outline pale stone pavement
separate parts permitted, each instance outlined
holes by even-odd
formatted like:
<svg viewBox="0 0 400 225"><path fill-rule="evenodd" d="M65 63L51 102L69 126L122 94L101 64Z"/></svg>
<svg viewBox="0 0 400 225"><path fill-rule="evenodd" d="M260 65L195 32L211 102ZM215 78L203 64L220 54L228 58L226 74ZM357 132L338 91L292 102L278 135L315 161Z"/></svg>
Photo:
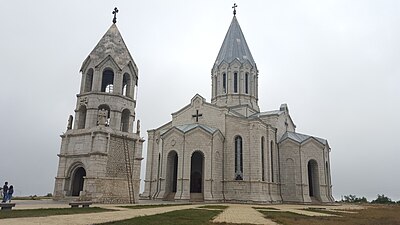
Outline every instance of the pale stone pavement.
<svg viewBox="0 0 400 225"><path fill-rule="evenodd" d="M222 223L222 222L231 223L236 223L241 224L239 223L253 224L274 225L278 224L264 217L261 213L254 209L253 209L251 205L233 204L229 204L227 209L226 209L213 220L213 222Z"/></svg>
<svg viewBox="0 0 400 225"><path fill-rule="evenodd" d="M160 214L173 211L200 207L205 204L183 205L177 205L166 207L139 209L131 209L116 207L121 205L106 205L96 204L93 206L104 208L114 209L119 211L86 214L64 215L41 217L20 218L4 219L0 219L0 225L4 224L27 225L84 225L123 220L141 216ZM271 210L267 208L274 208L281 211L286 211L309 216L331 216L333 215L301 210L309 207L320 208L324 208L328 210L337 210L362 209L362 207L353 205L316 206L306 205L258 205L236 204L217 204L220 205L227 205L228 207L212 221L241 224L239 223L253 224L276 225L277 223L265 218L262 214L252 207L266 208L260 210ZM16 209L52 208L69 208L68 204L64 203L49 201L15 201L17 204ZM151 201L146 204L169 204L166 202L157 202Z"/></svg>

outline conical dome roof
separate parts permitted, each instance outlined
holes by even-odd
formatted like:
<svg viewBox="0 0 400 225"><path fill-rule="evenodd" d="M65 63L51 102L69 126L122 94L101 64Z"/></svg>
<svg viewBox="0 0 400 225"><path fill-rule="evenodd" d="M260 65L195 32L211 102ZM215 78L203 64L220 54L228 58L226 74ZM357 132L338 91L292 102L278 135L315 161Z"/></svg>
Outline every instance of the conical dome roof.
<svg viewBox="0 0 400 225"><path fill-rule="evenodd" d="M255 62L250 51L242 31L238 22L236 16L234 16L231 23L222 45L216 60L215 65L219 66L223 62L231 63L233 60L238 59L242 63L247 61L253 66L255 66Z"/></svg>
<svg viewBox="0 0 400 225"><path fill-rule="evenodd" d="M127 47L124 42L122 37L115 23L111 25L111 26L104 35L92 51L84 62L81 69L82 69L88 60L94 63L96 66L102 62L107 56L111 56L116 63L119 67L121 69L128 65L130 61L133 64L135 64L133 59Z"/></svg>

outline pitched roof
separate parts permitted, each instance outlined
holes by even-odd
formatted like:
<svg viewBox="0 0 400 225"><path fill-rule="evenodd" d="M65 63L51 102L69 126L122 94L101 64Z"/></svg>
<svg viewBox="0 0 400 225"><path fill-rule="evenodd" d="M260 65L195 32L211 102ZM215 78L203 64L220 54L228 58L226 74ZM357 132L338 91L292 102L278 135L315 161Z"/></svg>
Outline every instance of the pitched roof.
<svg viewBox="0 0 400 225"><path fill-rule="evenodd" d="M327 144L327 140L320 138L308 135L298 133L294 132L286 132L281 138L279 141L280 142L284 141L286 139L290 139L295 141L299 143L302 143L306 141L311 138L313 138L322 144L325 145Z"/></svg>
<svg viewBox="0 0 400 225"><path fill-rule="evenodd" d="M275 115L279 115L285 112L281 111L282 110L271 110L273 111L268 111L256 113L251 116L252 117L259 117L268 116Z"/></svg>
<svg viewBox="0 0 400 225"><path fill-rule="evenodd" d="M237 58L241 63L248 61L252 66L256 65L248 46L239 24L235 16L234 16L231 23L222 45L216 60L214 64L218 66L223 62L230 63Z"/></svg>
<svg viewBox="0 0 400 225"><path fill-rule="evenodd" d="M202 124L187 124L185 125L175 126L171 128L162 131L161 130L160 135L166 134L165 133L173 128L176 128L184 133L185 133L198 127L202 129L211 134L218 130Z"/></svg>
<svg viewBox="0 0 400 225"><path fill-rule="evenodd" d="M107 56L111 56L120 69L124 68L126 66L131 62L135 65L134 61L127 47L124 42L122 37L115 23L111 25L111 26L104 35L89 55L83 64L81 70L82 70L86 62L89 60L93 61L96 66L104 60Z"/></svg>

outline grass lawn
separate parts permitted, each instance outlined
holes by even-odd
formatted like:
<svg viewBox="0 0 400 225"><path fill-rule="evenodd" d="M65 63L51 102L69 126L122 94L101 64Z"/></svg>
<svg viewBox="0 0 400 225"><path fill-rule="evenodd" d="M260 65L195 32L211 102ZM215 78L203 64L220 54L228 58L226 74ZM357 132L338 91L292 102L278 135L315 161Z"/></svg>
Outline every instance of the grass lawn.
<svg viewBox="0 0 400 225"><path fill-rule="evenodd" d="M0 219L11 218L32 217L41 217L57 215L79 214L84 213L96 213L110 211L115 211L110 209L105 209L97 207L91 207L89 208L57 208L35 209L14 210L8 211L1 211L0 209Z"/></svg>
<svg viewBox="0 0 400 225"><path fill-rule="evenodd" d="M336 215L340 215L340 217L313 217L287 212L261 211L267 218L271 219L276 222L285 225L318 225L322 224L327 225L389 225L400 224L400 206L396 205L381 205L379 206L369 206L365 209L357 211L358 213L335 213ZM328 213L332 214L332 212L327 212L323 210L316 210L319 212Z"/></svg>
<svg viewBox="0 0 400 225"><path fill-rule="evenodd" d="M168 207L175 206L186 205L190 205L188 204L154 204L152 205L141 205L125 206L119 206L119 207L131 209L142 209L151 208Z"/></svg>
<svg viewBox="0 0 400 225"><path fill-rule="evenodd" d="M216 210L186 209L184 210L179 210L155 215L138 217L126 220L119 221L107 223L102 223L102 225L145 225L149 224L154 225L207 225L216 224L208 222L223 211Z"/></svg>

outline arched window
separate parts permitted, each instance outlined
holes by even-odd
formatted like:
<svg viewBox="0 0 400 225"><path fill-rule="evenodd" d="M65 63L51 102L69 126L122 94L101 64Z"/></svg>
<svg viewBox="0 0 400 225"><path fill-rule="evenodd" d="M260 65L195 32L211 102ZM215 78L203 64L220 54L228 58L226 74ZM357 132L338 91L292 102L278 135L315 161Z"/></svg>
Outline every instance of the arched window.
<svg viewBox="0 0 400 225"><path fill-rule="evenodd" d="M84 129L85 127L86 118L87 110L85 105L81 105L78 111L78 120L77 129Z"/></svg>
<svg viewBox="0 0 400 225"><path fill-rule="evenodd" d="M107 69L103 71L102 81L101 90L103 92L112 93L113 91L114 73L111 69Z"/></svg>
<svg viewBox="0 0 400 225"><path fill-rule="evenodd" d="M130 75L127 73L126 72L123 76L122 94L123 95L128 97L132 97L131 94L131 85L132 87L131 82L132 84L131 80Z"/></svg>
<svg viewBox="0 0 400 225"><path fill-rule="evenodd" d="M110 107L107 105L103 104L99 106L98 109L100 111L103 109L107 111L108 112L107 115L106 124L104 125L109 126L110 124Z"/></svg>
<svg viewBox="0 0 400 225"><path fill-rule="evenodd" d="M262 137L261 140L261 161L262 177L262 181L265 181L265 168L264 163L265 165L264 158L264 137Z"/></svg>
<svg viewBox="0 0 400 225"><path fill-rule="evenodd" d="M217 89L218 91L217 86L217 76L214 76L214 80L213 84L214 86L214 96L217 96Z"/></svg>
<svg viewBox="0 0 400 225"><path fill-rule="evenodd" d="M223 93L227 93L227 86L226 85L227 81L226 78L227 80L226 73L223 73Z"/></svg>
<svg viewBox="0 0 400 225"><path fill-rule="evenodd" d="M242 143L242 139L240 136L236 136L238 137L235 137L235 180L243 180L243 156Z"/></svg>
<svg viewBox="0 0 400 225"><path fill-rule="evenodd" d="M85 81L84 92L90 92L92 90L93 76L93 70L91 67L91 70L90 68L86 74Z"/></svg>
<svg viewBox="0 0 400 225"><path fill-rule="evenodd" d="M248 94L249 92L249 76L247 72L245 75L245 93Z"/></svg>
<svg viewBox="0 0 400 225"><path fill-rule="evenodd" d="M270 167L271 175L271 182L274 182L274 165L273 161L274 163L273 150L273 141L271 141L270 146L270 163L271 169Z"/></svg>
<svg viewBox="0 0 400 225"><path fill-rule="evenodd" d="M237 93L238 91L238 74L236 71L234 74L234 93Z"/></svg>
<svg viewBox="0 0 400 225"><path fill-rule="evenodd" d="M126 132L130 131L129 130L129 125L130 111L128 109L124 109L122 112L121 117L121 131Z"/></svg>
<svg viewBox="0 0 400 225"><path fill-rule="evenodd" d="M326 184L329 185L329 173L328 166L328 162L326 162L325 165L326 179Z"/></svg>

